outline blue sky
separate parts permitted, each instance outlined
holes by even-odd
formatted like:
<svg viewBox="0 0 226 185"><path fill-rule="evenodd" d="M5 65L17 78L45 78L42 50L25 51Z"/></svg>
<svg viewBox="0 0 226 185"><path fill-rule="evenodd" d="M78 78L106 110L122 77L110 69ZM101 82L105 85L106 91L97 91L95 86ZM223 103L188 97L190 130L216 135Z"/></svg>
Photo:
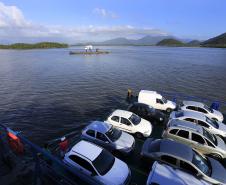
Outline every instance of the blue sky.
<svg viewBox="0 0 226 185"><path fill-rule="evenodd" d="M0 41L16 41L25 40L29 41L44 40L48 39L53 40L77 41L94 40L103 40L120 36L124 36L130 38L137 38L146 35L173 35L182 38L206 39L217 35L226 32L226 0L66 0L62 1L58 0L47 0L43 1L33 0L0 0Z"/></svg>

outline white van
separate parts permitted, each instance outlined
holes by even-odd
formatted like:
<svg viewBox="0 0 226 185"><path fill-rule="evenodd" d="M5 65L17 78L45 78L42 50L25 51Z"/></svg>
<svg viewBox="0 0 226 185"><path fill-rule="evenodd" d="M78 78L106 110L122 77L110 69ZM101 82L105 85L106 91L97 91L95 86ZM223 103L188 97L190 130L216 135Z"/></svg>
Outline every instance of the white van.
<svg viewBox="0 0 226 185"><path fill-rule="evenodd" d="M139 103L143 103L153 107L153 108L170 112L176 108L176 103L173 102L166 99L161 95L159 94L155 91L141 90L139 93L138 97L138 101Z"/></svg>

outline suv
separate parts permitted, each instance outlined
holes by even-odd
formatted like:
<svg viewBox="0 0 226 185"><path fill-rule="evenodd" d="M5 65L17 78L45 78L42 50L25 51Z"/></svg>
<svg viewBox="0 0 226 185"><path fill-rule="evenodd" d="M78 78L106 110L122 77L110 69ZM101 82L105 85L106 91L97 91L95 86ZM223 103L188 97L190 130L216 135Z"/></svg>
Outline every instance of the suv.
<svg viewBox="0 0 226 185"><path fill-rule="evenodd" d="M109 116L105 122L106 122L121 130L134 134L139 138L146 137L150 136L152 132L152 126L150 122L146 120L141 118L135 114L131 112L117 109L119 110L116 110Z"/></svg>
<svg viewBox="0 0 226 185"><path fill-rule="evenodd" d="M149 105L142 103L134 103L132 104L128 107L128 111L130 111L147 120L153 122L151 121L164 122L165 118L165 115L160 111L155 109Z"/></svg>
<svg viewBox="0 0 226 185"><path fill-rule="evenodd" d="M83 140L78 143L67 153L66 154L63 160L67 165L78 170L82 173L95 180L101 184L118 185L128 185L130 181L131 175L130 169L128 168L127 164L113 156L113 155L106 150L98 146Z"/></svg>
<svg viewBox="0 0 226 185"><path fill-rule="evenodd" d="M118 151L124 154L128 154L133 150L135 145L135 141L134 137L129 134L118 129L113 127L113 126L101 121L94 121L85 128L82 132L81 138L89 141L99 145L109 150L110 151Z"/></svg>
<svg viewBox="0 0 226 185"><path fill-rule="evenodd" d="M206 115L208 117L217 121L223 122L224 118L222 113L218 111L213 109L206 105L202 103L193 101L183 101L181 105L180 104L180 109L183 110L191 111L195 112L199 112Z"/></svg>
<svg viewBox="0 0 226 185"><path fill-rule="evenodd" d="M217 121L213 120L209 118L203 114L198 112L186 111L181 111L175 112L175 111L170 114L170 119L177 119L191 122L195 124L197 124L205 128L210 132L214 134L218 135L224 138L226 137L226 126L224 123Z"/></svg>
<svg viewBox="0 0 226 185"><path fill-rule="evenodd" d="M165 139L158 139L154 140L153 138L148 138L144 143L141 154L143 157L158 161L161 163L167 164L172 167L176 169L180 169L200 179L202 179L212 184L226 184L226 169L218 161L213 159L209 157L205 157L200 154L188 146L171 140ZM162 170L162 174L169 174ZM173 178L177 178L174 175Z"/></svg>
<svg viewBox="0 0 226 185"><path fill-rule="evenodd" d="M200 126L187 121L176 120L173 120L169 121L168 126L164 132L163 133L163 137L172 139L188 145L204 154L207 154L221 159L226 157L226 146L224 142L219 136L212 134L209 132L204 128Z"/></svg>

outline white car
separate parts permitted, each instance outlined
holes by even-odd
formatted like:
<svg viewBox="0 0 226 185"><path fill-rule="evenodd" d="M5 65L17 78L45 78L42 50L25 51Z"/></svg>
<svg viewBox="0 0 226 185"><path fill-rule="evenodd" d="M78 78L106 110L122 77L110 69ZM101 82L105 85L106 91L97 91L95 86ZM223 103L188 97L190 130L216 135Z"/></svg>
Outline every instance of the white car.
<svg viewBox="0 0 226 185"><path fill-rule="evenodd" d="M141 118L135 114L131 112L123 110L115 110L107 119L105 122L106 122L121 130L134 134L139 138L143 137L147 137L151 135L152 131L152 126L150 122L146 120Z"/></svg>
<svg viewBox="0 0 226 185"><path fill-rule="evenodd" d="M224 118L222 113L216 110L212 109L206 105L202 103L193 101L183 101L183 102L180 107L181 110L191 111L195 112L199 112L206 115L208 117L217 121L223 122Z"/></svg>
<svg viewBox="0 0 226 185"><path fill-rule="evenodd" d="M191 122L195 124L197 124L201 126L206 128L208 131L212 133L223 137L226 138L226 126L224 123L217 121L213 120L209 118L205 115L201 113L197 112L189 111L179 111L177 112L175 111L170 114L170 119L177 119Z"/></svg>
<svg viewBox="0 0 226 185"><path fill-rule="evenodd" d="M88 178L92 178L101 184L112 185L125 185L129 184L131 176L131 174L130 170L127 165L127 164L113 156L113 155L106 150L96 145L89 142L83 140L78 143L67 153L66 154L63 160L66 164L73 168L75 168L81 172L82 173L88 176Z"/></svg>
<svg viewBox="0 0 226 185"><path fill-rule="evenodd" d="M192 175L182 170L174 168L166 164L160 164L160 163L156 161L153 165L147 181L146 185L152 185L156 184L161 185L201 185L210 185L210 183L207 183L207 182Z"/></svg>
<svg viewBox="0 0 226 185"><path fill-rule="evenodd" d="M170 112L175 109L176 109L176 103L168 100L161 95L155 91L141 90L139 93L138 97L138 101L139 103L143 103L153 107L153 108Z"/></svg>

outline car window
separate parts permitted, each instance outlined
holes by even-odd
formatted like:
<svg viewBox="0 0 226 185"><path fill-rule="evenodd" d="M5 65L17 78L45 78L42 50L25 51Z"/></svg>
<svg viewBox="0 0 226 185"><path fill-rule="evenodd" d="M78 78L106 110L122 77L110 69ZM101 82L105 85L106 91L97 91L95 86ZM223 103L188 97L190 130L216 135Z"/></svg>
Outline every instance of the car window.
<svg viewBox="0 0 226 185"><path fill-rule="evenodd" d="M180 161L180 168L181 168L192 173L193 174L198 174L198 172L193 166L186 162L182 161Z"/></svg>
<svg viewBox="0 0 226 185"><path fill-rule="evenodd" d="M176 134L178 130L179 129L173 129L168 132L171 134L176 135Z"/></svg>
<svg viewBox="0 0 226 185"><path fill-rule="evenodd" d="M192 106L187 106L187 109L196 111L196 107Z"/></svg>
<svg viewBox="0 0 226 185"><path fill-rule="evenodd" d="M215 121L207 117L206 118L206 122L207 122L213 126L213 127L218 129L219 127L219 123L218 125L217 121Z"/></svg>
<svg viewBox="0 0 226 185"><path fill-rule="evenodd" d="M161 104L163 104L163 101L160 99L156 99L156 103Z"/></svg>
<svg viewBox="0 0 226 185"><path fill-rule="evenodd" d="M69 158L77 164L84 168L85 169L93 173L95 173L95 171L90 163L82 158L76 155L70 155Z"/></svg>
<svg viewBox="0 0 226 185"><path fill-rule="evenodd" d="M130 121L122 117L121 118L121 123L126 125L129 126L131 125Z"/></svg>
<svg viewBox="0 0 226 185"><path fill-rule="evenodd" d="M198 134L192 133L192 140L201 144L204 144L205 142L203 138L199 135Z"/></svg>
<svg viewBox="0 0 226 185"><path fill-rule="evenodd" d="M173 157L164 155L162 157L161 155L161 160L167 163L174 165L176 165L177 161L177 159Z"/></svg>
<svg viewBox="0 0 226 185"><path fill-rule="evenodd" d="M116 122L119 122L119 117L118 116L114 116L110 119Z"/></svg>
<svg viewBox="0 0 226 185"><path fill-rule="evenodd" d="M134 125L138 125L141 121L141 118L135 114L132 114L129 119ZM127 121L128 121L128 120L127 119Z"/></svg>
<svg viewBox="0 0 226 185"><path fill-rule="evenodd" d="M99 132L97 132L96 138L104 142L108 142L108 140L105 135Z"/></svg>
<svg viewBox="0 0 226 185"><path fill-rule="evenodd" d="M189 138L189 132L184 130L179 130L180 131L176 134L179 136L187 139Z"/></svg>
<svg viewBox="0 0 226 185"><path fill-rule="evenodd" d="M207 113L207 111L205 109L198 107L198 111L203 113Z"/></svg>
<svg viewBox="0 0 226 185"><path fill-rule="evenodd" d="M95 137L95 131L93 130L89 130L85 132L87 133L86 134L92 137Z"/></svg>
<svg viewBox="0 0 226 185"><path fill-rule="evenodd" d="M185 121L193 122L196 123L196 120L191 118L186 118Z"/></svg>
<svg viewBox="0 0 226 185"><path fill-rule="evenodd" d="M202 121L198 120L198 124L204 127L209 128L209 125Z"/></svg>
<svg viewBox="0 0 226 185"><path fill-rule="evenodd" d="M206 139L205 140L208 146L213 147L215 147L211 142Z"/></svg>

